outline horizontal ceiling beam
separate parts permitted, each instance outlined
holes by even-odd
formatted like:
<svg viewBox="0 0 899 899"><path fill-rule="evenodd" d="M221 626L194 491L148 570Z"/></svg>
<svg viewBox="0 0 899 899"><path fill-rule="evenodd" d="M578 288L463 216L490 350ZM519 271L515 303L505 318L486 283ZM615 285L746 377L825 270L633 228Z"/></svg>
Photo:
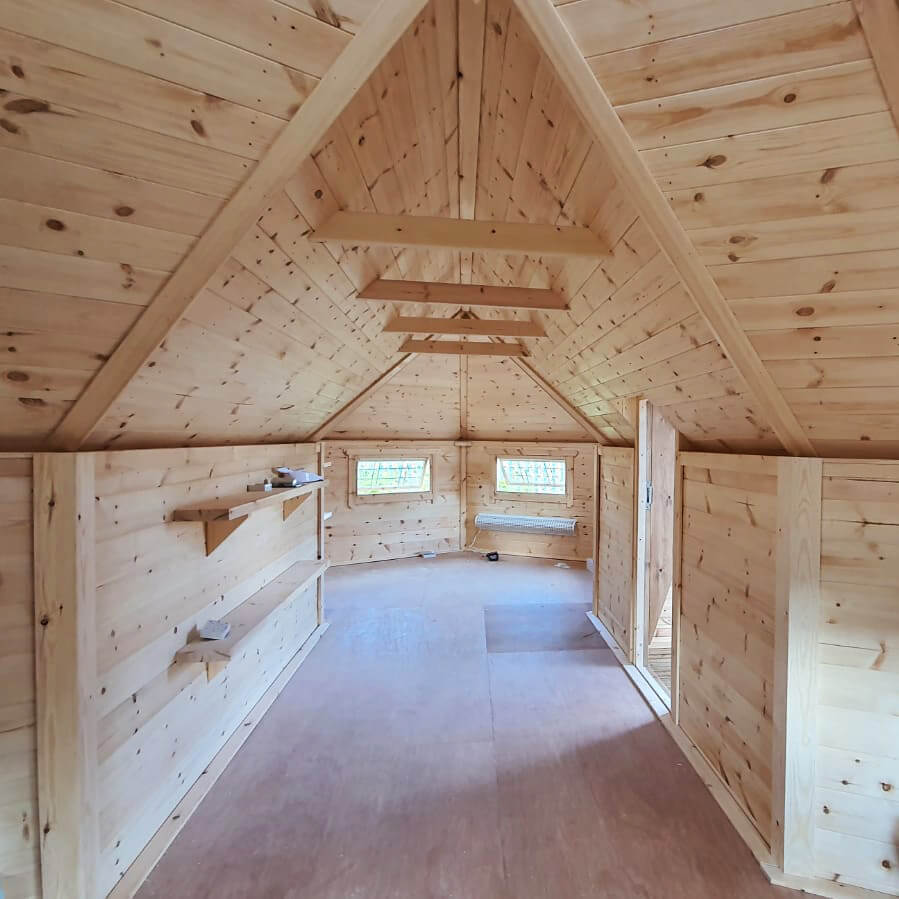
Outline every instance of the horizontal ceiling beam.
<svg viewBox="0 0 899 899"><path fill-rule="evenodd" d="M309 240L338 242L347 245L382 245L386 246L493 252L539 256L567 256L598 257L607 255L608 247L588 228L514 222L482 221L420 216L387 215L341 211L336 213L309 236Z"/></svg>
<svg viewBox="0 0 899 899"><path fill-rule="evenodd" d="M536 322L511 320L487 320L456 318L441 318L397 316L384 327L384 332L428 334L451 334L485 336L526 337L538 338L546 336L543 327Z"/></svg>
<svg viewBox="0 0 899 899"><path fill-rule="evenodd" d="M493 343L433 340L425 340L407 339L400 348L400 352L428 354L501 356L523 356L527 354L525 348L518 344L504 343Z"/></svg>
<svg viewBox="0 0 899 899"><path fill-rule="evenodd" d="M552 289L434 282L376 279L357 294L357 299L387 302L429 303L504 308L558 310L568 310L568 303L560 293Z"/></svg>
<svg viewBox="0 0 899 899"><path fill-rule="evenodd" d="M770 425L786 449L794 455L815 456L814 447L733 313L665 196L634 145L618 115L550 0L514 0L515 5L546 55L595 141L602 148L619 183L681 278L696 306L723 350L748 387L761 421Z"/></svg>

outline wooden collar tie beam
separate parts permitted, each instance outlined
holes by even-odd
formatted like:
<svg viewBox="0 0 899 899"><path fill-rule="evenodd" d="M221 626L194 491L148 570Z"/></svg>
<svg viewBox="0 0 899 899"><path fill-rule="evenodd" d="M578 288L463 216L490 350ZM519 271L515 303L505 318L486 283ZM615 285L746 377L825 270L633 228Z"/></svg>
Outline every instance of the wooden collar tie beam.
<svg viewBox="0 0 899 899"><path fill-rule="evenodd" d="M433 340L425 340L407 339L400 348L400 352L427 354L501 356L521 357L527 355L526 349L518 343L491 343Z"/></svg>
<svg viewBox="0 0 899 899"><path fill-rule="evenodd" d="M545 332L541 325L529 321L507 320L488 320L453 318L439 318L404 316L397 316L384 327L384 331L393 333L438 334L476 336L502 336L519 338L524 337L539 338L545 336Z"/></svg>
<svg viewBox="0 0 899 899"><path fill-rule="evenodd" d="M442 304L519 309L564 310L569 309L567 301L561 294L553 289L435 282L377 279L357 293L357 299L381 302L398 302Z"/></svg>
<svg viewBox="0 0 899 899"><path fill-rule="evenodd" d="M310 240L351 245L388 246L551 256L601 257L608 254L608 247L596 234L584 227L550 225L513 222L482 221L420 216L389 215L339 211L310 235Z"/></svg>

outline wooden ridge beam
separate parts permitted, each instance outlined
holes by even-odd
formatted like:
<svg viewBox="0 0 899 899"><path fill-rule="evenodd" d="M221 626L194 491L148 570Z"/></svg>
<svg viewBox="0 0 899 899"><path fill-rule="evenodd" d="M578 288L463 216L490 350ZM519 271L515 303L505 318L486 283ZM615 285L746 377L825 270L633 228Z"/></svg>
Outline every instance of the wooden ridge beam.
<svg viewBox="0 0 899 899"><path fill-rule="evenodd" d="M871 54L897 129L899 129L899 6L895 0L854 0L854 7L869 47Z"/></svg>
<svg viewBox="0 0 899 899"><path fill-rule="evenodd" d="M411 216L339 211L310 235L308 239L321 242L332 241L347 245L360 245L424 248L548 256L600 257L608 254L608 247L590 229L573 226L559 226L540 224L457 219L425 216Z"/></svg>
<svg viewBox="0 0 899 899"><path fill-rule="evenodd" d="M484 62L484 51L487 3L480 0L458 0L458 15L457 52L459 77L458 86L458 162L459 192L459 218L473 220L475 216L479 139L480 134L481 98ZM462 252L460 256L460 280L465 283L471 283L474 265L474 252Z"/></svg>
<svg viewBox="0 0 899 899"><path fill-rule="evenodd" d="M459 127L460 218L474 219L477 170L485 27L487 3L482 0L459 0L458 13L458 65L460 77L458 91Z"/></svg>
<svg viewBox="0 0 899 899"><path fill-rule="evenodd" d="M552 289L434 282L377 279L357 293L357 299L385 302L429 303L502 308L568 310L568 303L560 293Z"/></svg>
<svg viewBox="0 0 899 899"><path fill-rule="evenodd" d="M389 322L384 328L385 332L400 333L437 334L481 336L531 337L537 338L546 336L543 327L536 322L512 320L483 320L472 318L442 318L399 316Z"/></svg>
<svg viewBox="0 0 899 899"><path fill-rule="evenodd" d="M526 349L518 344L451 341L425 340L407 339L400 349L404 352L427 354L502 356L514 357L527 355Z"/></svg>
<svg viewBox="0 0 899 899"><path fill-rule="evenodd" d="M788 451L795 455L815 456L813 446L725 300L719 288L700 258L693 244L630 138L608 98L552 4L549 0L514 0L515 4L551 63L590 132L603 150L616 176L640 215L683 281L703 317L725 353L745 382L763 420L767 422Z"/></svg>
<svg viewBox="0 0 899 899"><path fill-rule="evenodd" d="M309 156L323 136L425 5L425 0L382 0L283 130L143 312L141 316L70 409L51 436L50 443L54 449L76 450L80 447L133 378L187 310L193 300L261 214L269 197L287 182L303 159Z"/></svg>

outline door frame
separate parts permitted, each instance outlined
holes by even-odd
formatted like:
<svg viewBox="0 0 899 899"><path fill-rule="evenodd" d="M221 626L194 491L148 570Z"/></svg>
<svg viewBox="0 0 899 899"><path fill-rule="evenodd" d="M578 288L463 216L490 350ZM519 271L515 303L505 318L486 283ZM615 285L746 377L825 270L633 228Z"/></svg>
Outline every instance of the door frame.
<svg viewBox="0 0 899 899"><path fill-rule="evenodd" d="M636 543L636 569L633 631L634 637L633 651L634 663L647 682L669 710L672 706L672 696L647 665L647 645L652 636L648 634L650 606L649 583L652 489L652 405L648 400L640 399L639 404L637 436L637 480L635 509L637 538ZM674 693L675 660L676 650L674 644L677 634L677 629L672 620L672 693ZM676 565L672 557L673 572L672 585L673 600L677 592L674 585L676 578ZM673 556L677 553L678 539L674 535ZM672 608L672 619L680 610ZM677 527L677 515L675 509L675 524ZM675 440L675 455L678 448Z"/></svg>

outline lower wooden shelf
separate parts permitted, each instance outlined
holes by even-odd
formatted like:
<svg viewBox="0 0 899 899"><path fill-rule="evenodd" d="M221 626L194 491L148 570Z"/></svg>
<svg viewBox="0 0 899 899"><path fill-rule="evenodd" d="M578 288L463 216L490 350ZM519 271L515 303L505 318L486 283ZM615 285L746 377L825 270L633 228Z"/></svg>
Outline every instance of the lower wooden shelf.
<svg viewBox="0 0 899 899"><path fill-rule="evenodd" d="M221 640L197 640L190 642L176 653L175 661L182 663L197 663L206 665L208 679L212 679L226 667L231 658L239 653L245 643L270 615L321 577L329 566L329 560L322 560L297 562L257 592L243 602L224 619L232 626L228 638Z"/></svg>

